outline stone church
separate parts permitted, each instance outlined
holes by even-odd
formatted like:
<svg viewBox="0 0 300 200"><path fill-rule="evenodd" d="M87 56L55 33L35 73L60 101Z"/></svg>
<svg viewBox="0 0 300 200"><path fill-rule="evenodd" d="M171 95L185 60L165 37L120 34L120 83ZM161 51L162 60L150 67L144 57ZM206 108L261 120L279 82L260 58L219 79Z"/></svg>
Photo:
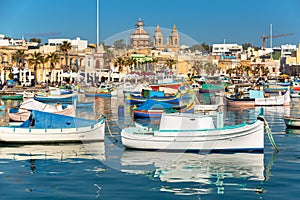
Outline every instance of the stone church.
<svg viewBox="0 0 300 200"><path fill-rule="evenodd" d="M137 28L131 35L130 44L131 42L131 47L138 50L145 49L149 49L153 47L159 50L163 50L167 49L171 50L175 52L179 50L180 46L180 38L176 25L174 25L172 31L171 30L171 35L164 40L164 36L159 25L157 25L153 38L153 43L151 43L149 33L146 32L143 27L143 22L140 18L137 24Z"/></svg>

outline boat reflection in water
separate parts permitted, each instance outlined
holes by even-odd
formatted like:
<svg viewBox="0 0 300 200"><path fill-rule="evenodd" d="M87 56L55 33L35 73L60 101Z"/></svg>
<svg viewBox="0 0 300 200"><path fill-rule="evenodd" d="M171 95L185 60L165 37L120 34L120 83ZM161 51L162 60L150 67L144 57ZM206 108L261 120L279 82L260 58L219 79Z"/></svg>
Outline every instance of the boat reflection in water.
<svg viewBox="0 0 300 200"><path fill-rule="evenodd" d="M90 159L105 160L105 150L103 142L93 142L89 143L72 143L68 144L64 143L65 144L33 145L18 145L0 146L0 159L21 160L25 160L36 159L34 160L43 159L51 159L64 161L68 159L79 159L77 158L86 159Z"/></svg>
<svg viewBox="0 0 300 200"><path fill-rule="evenodd" d="M122 171L128 173L151 175L151 178L158 178L163 182L168 182L169 186L163 186L160 191L172 192L178 194L205 194L214 193L223 194L225 191L225 187L233 187L234 189L249 190L259 193L263 192L263 189L259 185L264 179L264 154L245 153L225 154L200 154L186 153L164 152L157 151L153 152L147 151L139 151L125 150L121 159Z"/></svg>

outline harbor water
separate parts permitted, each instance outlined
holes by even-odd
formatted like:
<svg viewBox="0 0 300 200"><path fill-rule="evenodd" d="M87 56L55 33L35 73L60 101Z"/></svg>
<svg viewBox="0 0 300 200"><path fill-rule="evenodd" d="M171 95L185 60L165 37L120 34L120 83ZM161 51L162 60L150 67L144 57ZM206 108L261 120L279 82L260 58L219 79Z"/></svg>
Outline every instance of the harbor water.
<svg viewBox="0 0 300 200"><path fill-rule="evenodd" d="M234 153L230 154L204 153L184 153L151 151L136 151L124 149L120 141L120 132L122 128L134 125L133 117L130 106L125 103L123 98L91 98L94 102L94 106L90 108L81 108L77 110L78 116L93 118L104 115L108 124L106 131L105 142L74 144L24 145L0 145L0 199L11 200L28 199L32 200L39 199L63 200L68 199L103 199L107 200L158 199L189 199L194 200L205 199L299 199L300 161L300 130L287 129L283 119L283 115L300 116L300 99L294 98L290 106L280 106L264 107L264 114L272 133L279 152L275 154L266 133L265 137L265 153ZM229 107L223 106L222 110L225 124L236 124L245 121L253 121L259 111L260 107ZM1 125L7 123L8 119L6 111L1 111ZM4 101L7 107L16 105L21 102L11 101ZM152 125L157 125L157 120L148 122Z"/></svg>

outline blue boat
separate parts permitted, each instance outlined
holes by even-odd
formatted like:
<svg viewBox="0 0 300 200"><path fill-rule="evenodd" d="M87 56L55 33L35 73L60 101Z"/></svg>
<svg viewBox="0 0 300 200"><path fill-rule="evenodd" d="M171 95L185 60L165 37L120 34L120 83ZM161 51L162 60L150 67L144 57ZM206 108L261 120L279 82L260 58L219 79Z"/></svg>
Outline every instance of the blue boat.
<svg viewBox="0 0 300 200"><path fill-rule="evenodd" d="M183 113L193 113L194 111L194 104L193 102L185 105L179 106L172 104L161 102L150 99L148 99L148 100L138 107L133 110L134 116L136 118L160 118L163 113L174 113L178 112Z"/></svg>
<svg viewBox="0 0 300 200"><path fill-rule="evenodd" d="M111 97L112 96L110 92L109 93L105 93L103 92L101 93L85 93L85 96L88 97Z"/></svg>
<svg viewBox="0 0 300 200"><path fill-rule="evenodd" d="M179 95L174 95L159 97L146 97L139 95L135 95L131 94L127 97L126 101L127 103L134 104L141 104L149 99L154 100L159 102L168 103L172 104L179 105L180 101Z"/></svg>

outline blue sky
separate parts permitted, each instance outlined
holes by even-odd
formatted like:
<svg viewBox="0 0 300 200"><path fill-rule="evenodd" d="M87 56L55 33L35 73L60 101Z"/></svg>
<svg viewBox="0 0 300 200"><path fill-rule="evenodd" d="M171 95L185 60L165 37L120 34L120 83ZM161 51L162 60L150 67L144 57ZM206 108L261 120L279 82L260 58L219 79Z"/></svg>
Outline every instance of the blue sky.
<svg viewBox="0 0 300 200"><path fill-rule="evenodd" d="M179 31L187 35L195 40L199 43L205 43L209 44L218 43L223 43L225 38L226 43L235 43L242 44L247 42L260 47L262 43L261 34L270 35L270 24L272 24L273 30L273 35L292 33L292 36L273 38L273 46L284 44L296 44L300 43L300 1L296 0L254 0L250 1L232 0L117 0L99 0L99 10L100 22L99 24L100 42L114 35L127 30L135 28L138 19L140 18L144 21L145 27L154 27L158 24L163 28L171 29L175 23ZM41 38L43 43L47 42L47 38L67 38L74 39L78 37L85 39L92 43L96 43L96 0L0 0L0 33L15 38L20 38L23 36L27 39L34 37Z"/></svg>

